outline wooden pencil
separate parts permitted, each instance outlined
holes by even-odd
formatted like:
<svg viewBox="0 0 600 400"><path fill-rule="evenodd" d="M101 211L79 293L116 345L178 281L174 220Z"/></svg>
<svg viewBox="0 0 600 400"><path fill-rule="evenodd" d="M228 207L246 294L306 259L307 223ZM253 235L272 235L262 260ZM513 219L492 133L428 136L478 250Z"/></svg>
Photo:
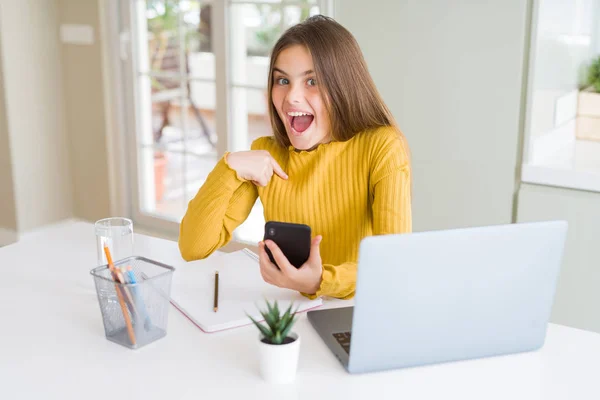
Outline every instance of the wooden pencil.
<svg viewBox="0 0 600 400"><path fill-rule="evenodd" d="M136 344L135 336L132 324L124 299L122 295L118 284L115 284L115 288L120 305L125 321L129 337L133 346ZM104 250L106 257L108 263L109 269L113 275L113 279L118 280L117 273L114 265L112 259L110 252L107 246L104 246Z"/></svg>
<svg viewBox="0 0 600 400"><path fill-rule="evenodd" d="M219 280L219 275L218 271L215 271L214 293L214 309L213 307L214 312L217 312L218 310L218 300Z"/></svg>

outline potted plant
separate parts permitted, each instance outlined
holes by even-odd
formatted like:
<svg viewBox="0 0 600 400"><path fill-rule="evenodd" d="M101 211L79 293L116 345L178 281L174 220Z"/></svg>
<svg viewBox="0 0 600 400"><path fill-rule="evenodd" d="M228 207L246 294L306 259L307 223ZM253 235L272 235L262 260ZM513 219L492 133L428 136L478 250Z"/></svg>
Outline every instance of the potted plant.
<svg viewBox="0 0 600 400"><path fill-rule="evenodd" d="M266 326L256 321L255 319L248 315L251 320L258 328L260 332L259 339L259 368L261 375L265 381L272 383L289 383L294 381L296 373L299 355L300 341L300 337L296 334L290 331L295 322L295 316L296 312L292 312L292 305L289 306L285 312L281 314L276 300L272 305L266 300L267 311L261 310L260 312L266 322Z"/></svg>
<svg viewBox="0 0 600 400"><path fill-rule="evenodd" d="M578 139L587 140L595 140L600 141L600 55L597 58L593 59L587 70L587 80L584 89L579 92L578 103L576 135Z"/></svg>

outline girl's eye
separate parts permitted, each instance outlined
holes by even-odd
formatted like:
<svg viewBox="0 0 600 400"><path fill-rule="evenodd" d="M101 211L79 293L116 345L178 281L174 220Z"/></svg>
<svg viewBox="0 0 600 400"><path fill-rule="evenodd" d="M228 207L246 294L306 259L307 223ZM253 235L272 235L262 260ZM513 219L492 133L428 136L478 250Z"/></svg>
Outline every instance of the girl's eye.
<svg viewBox="0 0 600 400"><path fill-rule="evenodd" d="M316 80L313 78L309 79L308 78L307 84L310 86L315 86L316 84Z"/></svg>
<svg viewBox="0 0 600 400"><path fill-rule="evenodd" d="M277 78L276 81L277 84L282 85L287 85L289 83L288 79L284 78Z"/></svg>

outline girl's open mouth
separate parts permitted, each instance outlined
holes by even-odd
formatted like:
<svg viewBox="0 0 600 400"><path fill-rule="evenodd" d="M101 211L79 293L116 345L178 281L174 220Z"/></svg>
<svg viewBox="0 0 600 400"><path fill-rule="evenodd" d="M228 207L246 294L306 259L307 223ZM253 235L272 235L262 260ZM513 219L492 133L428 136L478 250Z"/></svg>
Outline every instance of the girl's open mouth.
<svg viewBox="0 0 600 400"><path fill-rule="evenodd" d="M314 116L312 114L305 112L301 112L296 111L292 112L287 112L288 121L294 132L293 133L301 134L308 129L314 120Z"/></svg>

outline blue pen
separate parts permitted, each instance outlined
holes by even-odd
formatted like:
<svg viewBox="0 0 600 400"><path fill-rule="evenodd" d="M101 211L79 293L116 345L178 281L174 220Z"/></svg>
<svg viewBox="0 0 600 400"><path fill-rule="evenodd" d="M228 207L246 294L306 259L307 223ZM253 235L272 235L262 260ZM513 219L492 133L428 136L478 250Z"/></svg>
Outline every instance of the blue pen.
<svg viewBox="0 0 600 400"><path fill-rule="evenodd" d="M145 316L144 327L146 331L150 330L151 326L151 321L146 309L142 296L138 292L136 287L133 287L134 295L138 304L142 310L142 312ZM126 276L129 278L129 283L136 284L137 282L136 278L131 266L127 266Z"/></svg>

